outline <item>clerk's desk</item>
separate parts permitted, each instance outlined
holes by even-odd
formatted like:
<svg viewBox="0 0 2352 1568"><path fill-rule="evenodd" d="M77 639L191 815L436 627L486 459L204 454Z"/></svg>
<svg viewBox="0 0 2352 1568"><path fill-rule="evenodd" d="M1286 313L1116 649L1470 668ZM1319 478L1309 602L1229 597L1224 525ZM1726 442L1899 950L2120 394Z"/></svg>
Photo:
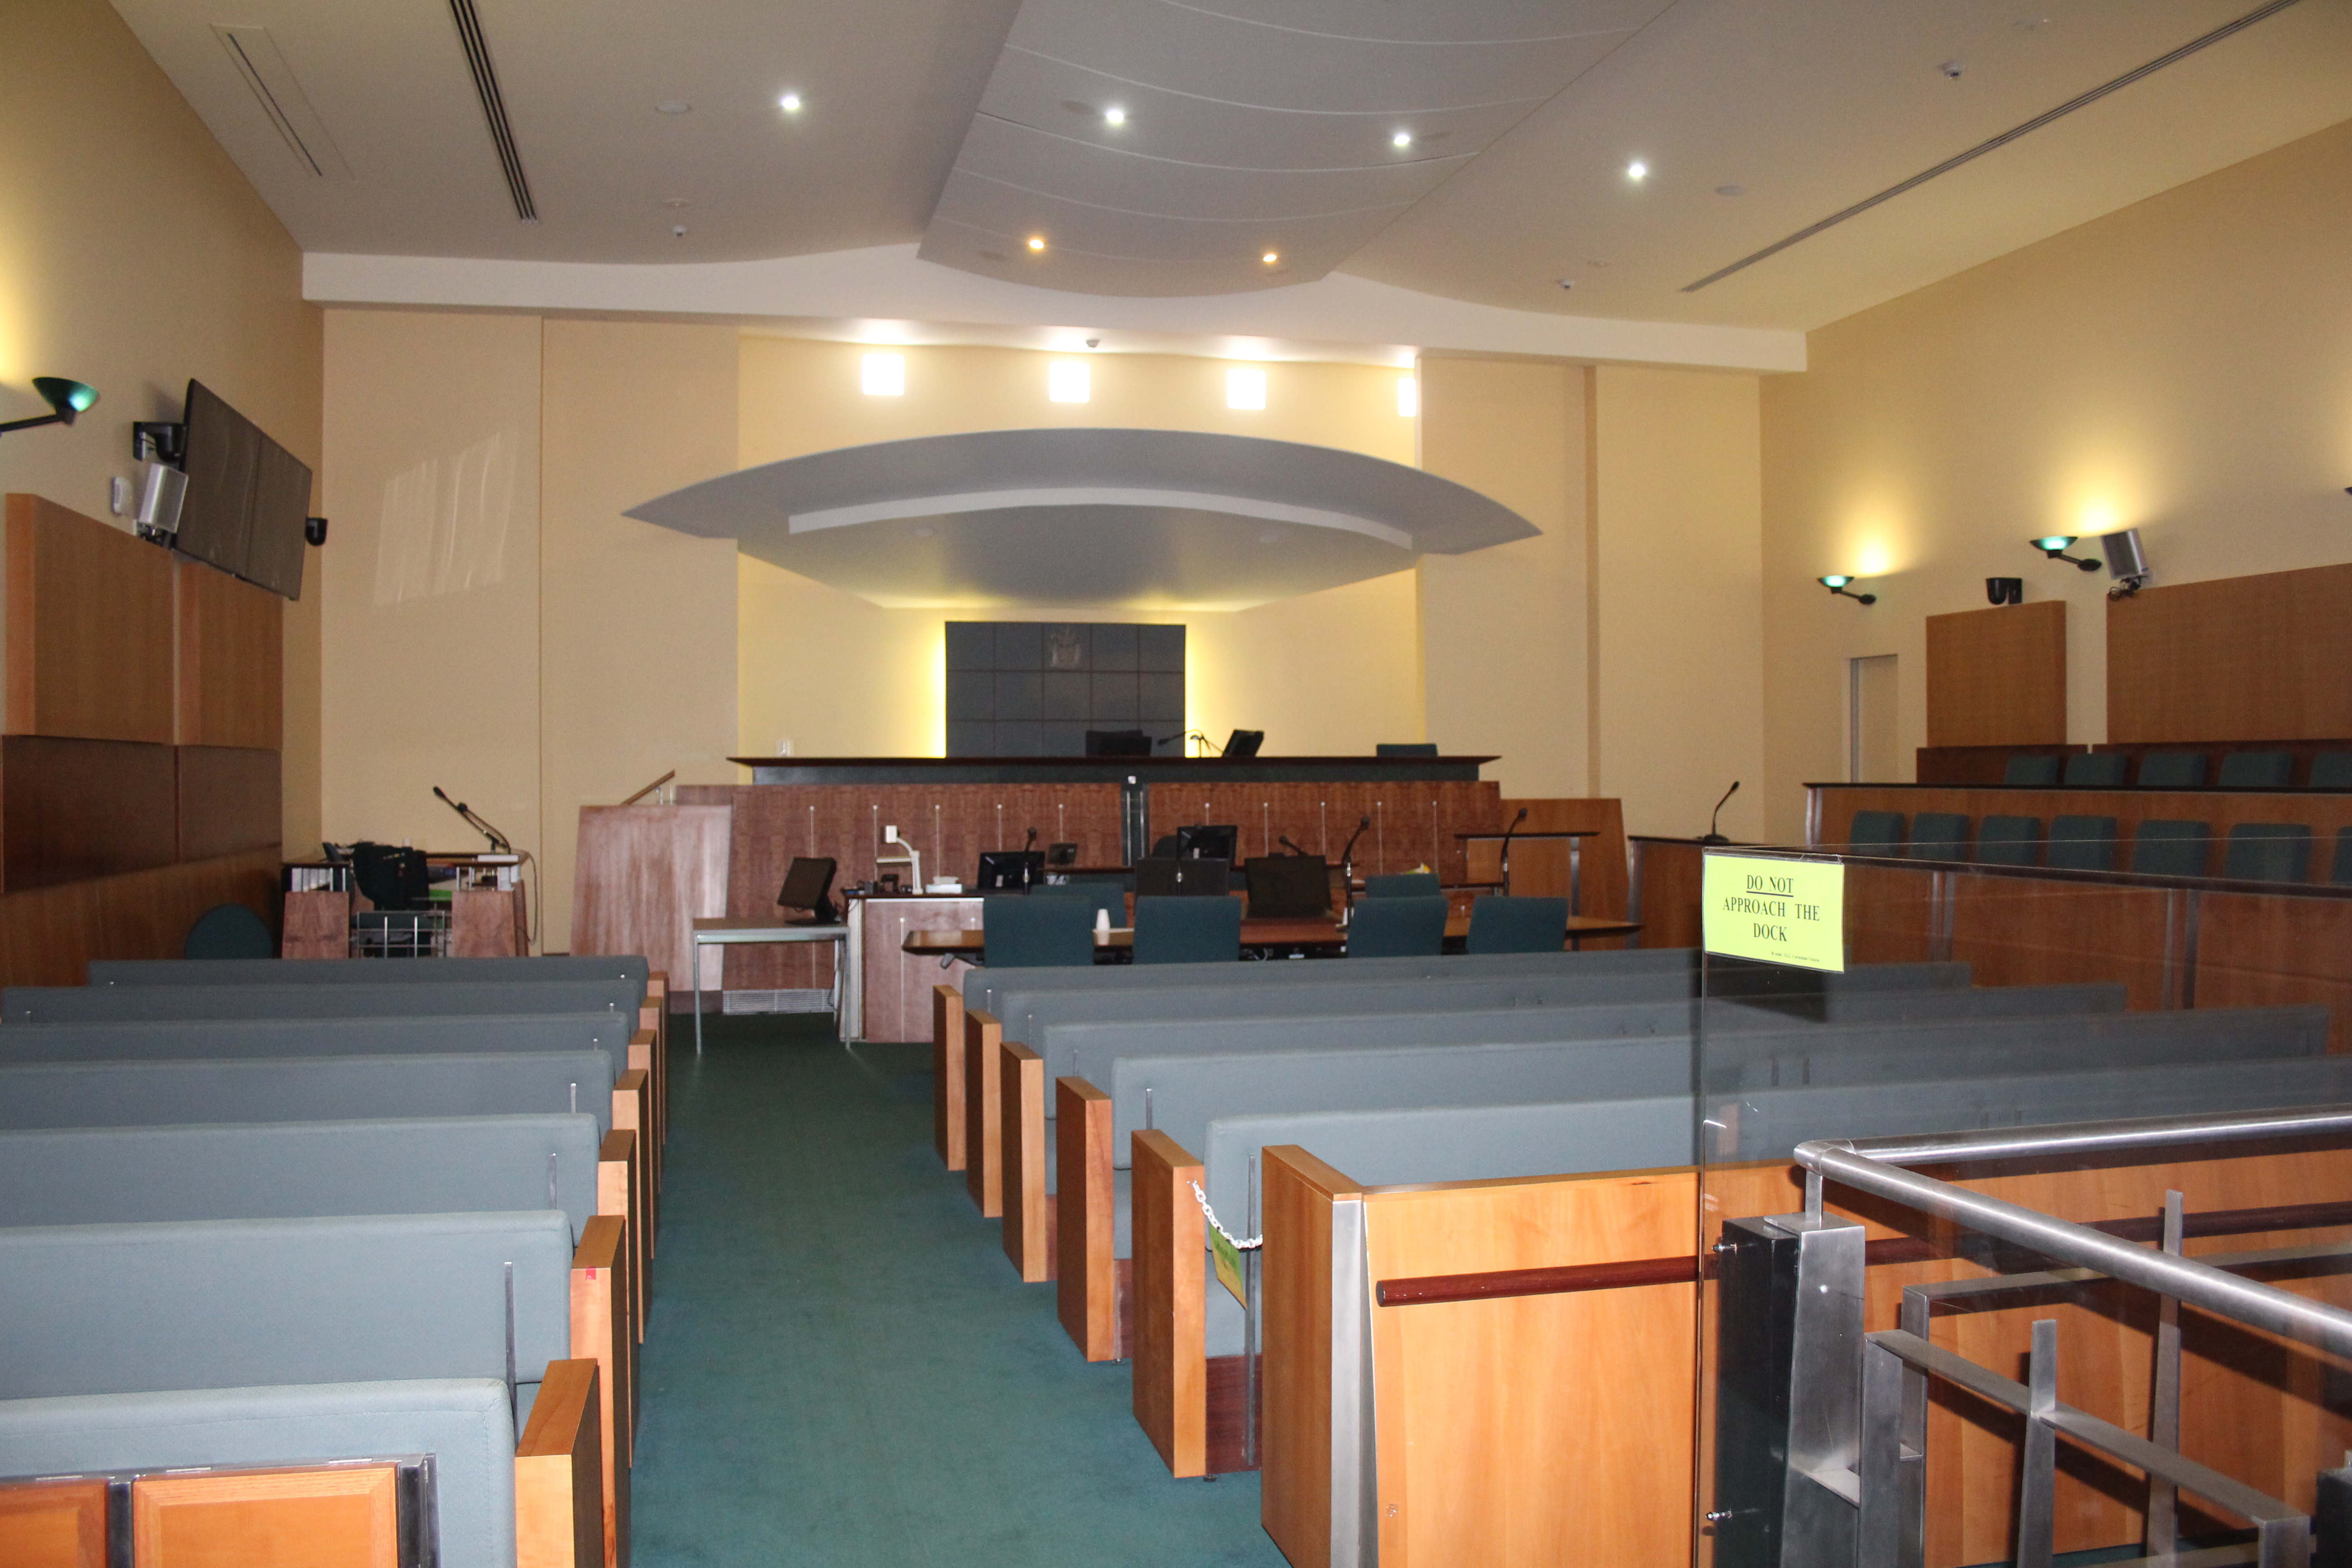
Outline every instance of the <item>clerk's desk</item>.
<svg viewBox="0 0 2352 1568"><path fill-rule="evenodd" d="M1344 952L1346 931L1332 921L1317 919L1244 920L1240 942L1244 956L1263 957L1291 951L1323 957ZM984 932L979 929L911 931L902 942L902 951L915 956L956 959L973 963L985 962ZM1570 916L1564 949L1580 950L1582 939L1632 935L1641 930L1639 922L1608 918ZM1131 956L1133 928L1114 928L1095 932L1097 963L1127 962ZM1465 952L1469 921L1457 914L1447 921L1444 952Z"/></svg>

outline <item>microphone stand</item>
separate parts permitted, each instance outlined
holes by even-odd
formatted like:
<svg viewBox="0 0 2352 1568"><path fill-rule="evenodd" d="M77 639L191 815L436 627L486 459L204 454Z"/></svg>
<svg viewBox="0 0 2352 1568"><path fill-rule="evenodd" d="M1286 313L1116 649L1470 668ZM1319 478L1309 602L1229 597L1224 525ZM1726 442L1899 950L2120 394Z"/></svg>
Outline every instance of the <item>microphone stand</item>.
<svg viewBox="0 0 2352 1568"><path fill-rule="evenodd" d="M1352 852L1362 833L1370 826L1370 818L1368 815L1360 817L1359 826L1343 848L1340 859L1343 875L1343 910L1352 911L1353 893Z"/></svg>
<svg viewBox="0 0 2352 1568"><path fill-rule="evenodd" d="M1503 896L1509 897L1511 889L1509 856L1512 837L1517 827L1528 816L1528 808L1522 806L1507 827L1502 838L1499 854L1499 869L1503 886Z"/></svg>
<svg viewBox="0 0 2352 1568"><path fill-rule="evenodd" d="M1709 832L1697 841L1703 846L1727 846L1731 841L1717 831L1720 811L1723 805L1740 786L1740 781L1735 779L1730 787L1719 800L1711 816Z"/></svg>
<svg viewBox="0 0 2352 1568"><path fill-rule="evenodd" d="M467 824L484 836L496 853L516 858L518 873L527 865L534 868L531 884L535 898L541 896L532 857L527 852L519 852L504 834L465 804L452 799L437 784L432 786L433 794L460 816ZM532 928L542 923L526 910L522 943L524 954L529 955L537 935Z"/></svg>

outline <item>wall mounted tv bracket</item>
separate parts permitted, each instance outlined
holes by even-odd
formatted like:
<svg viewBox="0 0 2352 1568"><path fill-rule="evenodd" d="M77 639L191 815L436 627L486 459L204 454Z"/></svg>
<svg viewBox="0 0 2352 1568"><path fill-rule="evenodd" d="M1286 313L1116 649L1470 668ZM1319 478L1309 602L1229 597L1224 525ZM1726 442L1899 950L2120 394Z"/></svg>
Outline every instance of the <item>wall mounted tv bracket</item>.
<svg viewBox="0 0 2352 1568"><path fill-rule="evenodd" d="M143 462L162 462L176 468L184 466L187 425L184 422L135 422L132 426L133 459Z"/></svg>

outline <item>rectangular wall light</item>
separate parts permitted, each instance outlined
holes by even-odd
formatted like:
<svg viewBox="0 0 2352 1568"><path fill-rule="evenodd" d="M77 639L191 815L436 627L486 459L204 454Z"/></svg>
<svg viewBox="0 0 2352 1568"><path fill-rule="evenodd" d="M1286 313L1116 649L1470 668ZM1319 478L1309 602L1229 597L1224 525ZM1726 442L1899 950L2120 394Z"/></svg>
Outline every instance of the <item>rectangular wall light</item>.
<svg viewBox="0 0 2352 1568"><path fill-rule="evenodd" d="M1418 413L1418 395L1417 378L1412 374L1399 376L1397 386L1397 412L1400 416L1409 418L1416 417Z"/></svg>
<svg viewBox="0 0 2352 1568"><path fill-rule="evenodd" d="M1088 363L1082 361L1054 361L1048 366L1048 399L1055 403L1085 404L1090 400L1090 372Z"/></svg>
<svg viewBox="0 0 2352 1568"><path fill-rule="evenodd" d="M861 377L862 391L869 396L902 396L905 390L905 361L903 355L893 353L868 353L863 357Z"/></svg>
<svg viewBox="0 0 2352 1568"><path fill-rule="evenodd" d="M1230 409L1244 410L1263 410L1266 405L1265 373L1262 370L1236 368L1229 371L1227 376L1227 405Z"/></svg>

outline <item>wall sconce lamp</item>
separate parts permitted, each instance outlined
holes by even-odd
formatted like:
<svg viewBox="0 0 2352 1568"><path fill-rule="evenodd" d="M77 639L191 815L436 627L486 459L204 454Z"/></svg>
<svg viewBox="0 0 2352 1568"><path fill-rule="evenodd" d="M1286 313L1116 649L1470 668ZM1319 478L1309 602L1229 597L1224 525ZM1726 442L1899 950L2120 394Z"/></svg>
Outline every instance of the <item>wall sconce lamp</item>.
<svg viewBox="0 0 2352 1568"><path fill-rule="evenodd" d="M57 377L34 377L32 384L35 389L54 410L50 415L0 424L0 434L54 424L72 425L79 414L85 412L100 400L97 391L85 384Z"/></svg>
<svg viewBox="0 0 2352 1568"><path fill-rule="evenodd" d="M2063 552L2076 543L2076 536L2043 536L2032 541L2032 545L2042 552L2048 559L2066 561L2086 573L2099 570L2103 563L2099 559L2071 556Z"/></svg>
<svg viewBox="0 0 2352 1568"><path fill-rule="evenodd" d="M1856 594L1848 592L1848 585L1855 580L1850 574L1828 574L1816 579L1827 588L1832 595L1848 597L1866 605L1873 605L1876 602L1876 595L1870 594Z"/></svg>

